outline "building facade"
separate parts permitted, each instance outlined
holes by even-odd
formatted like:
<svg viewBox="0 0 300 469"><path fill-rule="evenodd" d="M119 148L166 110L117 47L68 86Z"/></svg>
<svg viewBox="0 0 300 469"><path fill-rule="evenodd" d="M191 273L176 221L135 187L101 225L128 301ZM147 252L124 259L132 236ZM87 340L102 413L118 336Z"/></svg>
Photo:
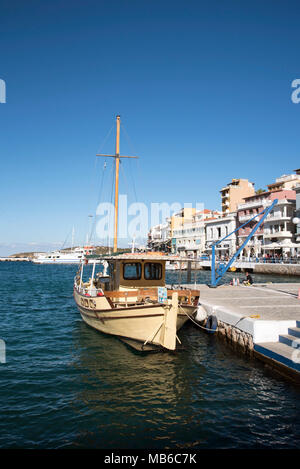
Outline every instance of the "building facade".
<svg viewBox="0 0 300 469"><path fill-rule="evenodd" d="M221 213L218 211L205 209L194 213L191 219L186 219L183 224L179 225L173 230L172 237L172 253L178 253L183 256L191 258L198 258L205 250L205 224L207 220L216 218L221 216Z"/></svg>
<svg viewBox="0 0 300 469"><path fill-rule="evenodd" d="M205 251L209 254L211 254L211 245L227 236L229 236L223 242L216 246L216 253L219 257L224 258L230 257L236 252L236 248L237 238L236 233L233 233L236 228L236 212L233 212L224 217L216 219L207 220L205 223L205 230L206 236Z"/></svg>
<svg viewBox="0 0 300 469"><path fill-rule="evenodd" d="M255 194L254 183L249 182L247 179L233 179L230 183L220 191L222 199L222 212L223 216L227 216L230 213L236 212L238 205L243 202L244 198Z"/></svg>
<svg viewBox="0 0 300 469"><path fill-rule="evenodd" d="M298 184L297 184L295 188L296 196L296 205L295 218L297 218L300 220L300 187L300 183ZM296 226L296 243L299 243L299 249L300 247L300 221L295 224ZM300 250L298 250L299 252L300 254Z"/></svg>
<svg viewBox="0 0 300 469"><path fill-rule="evenodd" d="M296 185L300 183L300 169L295 169L294 172L295 174L286 175L282 175L281 177L276 179L275 182L267 186L268 187L268 191L277 191L285 189L295 189Z"/></svg>
<svg viewBox="0 0 300 469"><path fill-rule="evenodd" d="M243 204L238 205L237 218L237 222L239 227L238 234L238 246L242 245L256 224L262 216L258 214L272 204L274 199L278 199L278 203L269 214L251 239L247 244L241 255L248 257L258 257L267 255L272 256L279 256L294 255L296 246L295 243L295 227L293 220L296 204L296 194L294 190L283 189L278 191L264 192L250 197L246 197ZM242 226L256 215L258 216L244 226Z"/></svg>
<svg viewBox="0 0 300 469"><path fill-rule="evenodd" d="M149 229L147 245L149 251L161 251L166 253L171 251L171 228L170 219L167 219L165 223L153 226Z"/></svg>

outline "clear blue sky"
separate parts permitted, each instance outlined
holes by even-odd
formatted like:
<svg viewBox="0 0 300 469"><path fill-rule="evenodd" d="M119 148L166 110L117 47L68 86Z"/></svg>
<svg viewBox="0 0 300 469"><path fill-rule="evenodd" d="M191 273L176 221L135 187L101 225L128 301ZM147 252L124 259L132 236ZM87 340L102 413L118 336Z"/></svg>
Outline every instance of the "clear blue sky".
<svg viewBox="0 0 300 469"><path fill-rule="evenodd" d="M300 77L299 54L300 30L300 3L289 1L204 1L124 0L13 1L0 1L0 78L6 81L8 102L0 105L1 196L0 203L0 255L36 244L62 243L74 224L77 242L83 241L88 225L88 215L95 212L103 164L94 155L99 151L114 152L114 137L113 132L103 146L103 141L119 112L129 138L121 134L121 154L139 154L139 162L124 162L123 169L128 179L120 183L123 194L134 176L137 199L142 202L203 202L207 208L220 208L220 189L234 177L249 178L257 188L263 188L277 177L300 166L299 149L300 106L291 102L291 81ZM110 201L110 191L106 188L106 200Z"/></svg>

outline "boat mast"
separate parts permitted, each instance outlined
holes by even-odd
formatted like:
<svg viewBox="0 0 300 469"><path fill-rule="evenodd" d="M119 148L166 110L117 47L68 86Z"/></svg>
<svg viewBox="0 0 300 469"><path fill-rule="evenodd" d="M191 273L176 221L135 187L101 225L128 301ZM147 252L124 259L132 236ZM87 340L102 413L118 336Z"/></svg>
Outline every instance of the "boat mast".
<svg viewBox="0 0 300 469"><path fill-rule="evenodd" d="M95 156L107 157L111 157L115 158L115 190L114 213L114 242L113 247L115 253L117 250L117 245L118 223L118 212L119 190L119 168L120 158L139 158L136 156L121 156L120 153L120 115L116 115L116 150L114 155L104 154L98 154Z"/></svg>
<svg viewBox="0 0 300 469"><path fill-rule="evenodd" d="M115 190L114 213L114 240L113 249L115 253L117 250L117 245L118 223L118 202L119 196L118 198L119 188L119 173L120 151L120 117L121 116L117 115L116 120L116 144L115 167Z"/></svg>

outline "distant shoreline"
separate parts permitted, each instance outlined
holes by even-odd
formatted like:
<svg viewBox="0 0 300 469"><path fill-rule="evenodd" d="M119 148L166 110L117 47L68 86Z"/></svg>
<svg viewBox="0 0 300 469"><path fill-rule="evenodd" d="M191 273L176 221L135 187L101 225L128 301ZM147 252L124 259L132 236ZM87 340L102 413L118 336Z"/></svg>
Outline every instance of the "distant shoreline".
<svg viewBox="0 0 300 469"><path fill-rule="evenodd" d="M13 261L17 259L27 260L31 260L32 259L38 254L46 253L51 251L29 251L27 252L23 252L12 254L8 256L0 256L0 262L3 261ZM100 246L95 246L96 255L100 255L107 254L112 247ZM67 252L81 246L74 246L73 248L71 247L60 249L54 250L50 252L53 252L58 251L63 252ZM129 250L125 248L120 248L119 247L118 252L123 252Z"/></svg>

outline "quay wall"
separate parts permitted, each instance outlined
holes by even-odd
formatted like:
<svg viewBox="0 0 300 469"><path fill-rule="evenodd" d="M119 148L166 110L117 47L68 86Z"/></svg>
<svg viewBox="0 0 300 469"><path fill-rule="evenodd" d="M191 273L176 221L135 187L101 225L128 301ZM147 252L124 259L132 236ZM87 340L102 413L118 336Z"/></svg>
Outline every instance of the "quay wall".
<svg viewBox="0 0 300 469"><path fill-rule="evenodd" d="M245 262L241 262L237 261L236 263L233 263L233 267L236 267L237 271L245 271L247 270L252 271L255 273L268 274L285 275L300 276L300 264L295 264L265 263ZM202 270L211 270L211 265L209 261L198 263L192 263L191 269Z"/></svg>
<svg viewBox="0 0 300 469"><path fill-rule="evenodd" d="M216 333L234 348L241 348L246 355L253 356L253 352L254 346L253 339L252 335L233 326L225 323L221 321L218 321L218 327Z"/></svg>
<svg viewBox="0 0 300 469"><path fill-rule="evenodd" d="M267 264L254 264L253 270L255 273L270 274L287 275L300 276L300 264L271 264L265 263Z"/></svg>

